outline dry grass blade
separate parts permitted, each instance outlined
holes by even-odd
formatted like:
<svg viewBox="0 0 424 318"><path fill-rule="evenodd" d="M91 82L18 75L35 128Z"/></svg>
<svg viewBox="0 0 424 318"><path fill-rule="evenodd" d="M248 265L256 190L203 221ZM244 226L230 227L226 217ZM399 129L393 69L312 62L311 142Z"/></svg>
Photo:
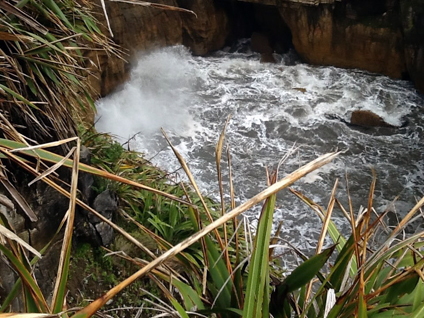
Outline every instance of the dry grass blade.
<svg viewBox="0 0 424 318"><path fill-rule="evenodd" d="M0 1L0 8L13 15L24 21L26 23L44 35L48 33L48 29L47 29L36 20L26 13L21 10L15 6L5 1Z"/></svg>
<svg viewBox="0 0 424 318"><path fill-rule="evenodd" d="M316 250L316 254L318 254L321 252L324 242L325 237L327 233L329 224L334 207L336 190L338 185L338 178L335 183L332 191L330 200L325 217L322 228L319 240L317 246Z"/></svg>
<svg viewBox="0 0 424 318"><path fill-rule="evenodd" d="M109 19L106 8L104 0L101 0L101 3L105 18L107 23L108 29L112 38L114 37L114 35L112 31Z"/></svg>
<svg viewBox="0 0 424 318"><path fill-rule="evenodd" d="M79 170L78 167L80 155L80 140L77 138L77 144L74 156L72 173L70 197L68 218L63 241L62 246L56 280L55 287L53 293L52 308L54 313L62 311L63 302L65 295L65 291L68 275L70 257L71 245L75 215L76 198L77 194L78 174Z"/></svg>
<svg viewBox="0 0 424 318"><path fill-rule="evenodd" d="M235 200L235 195L233 183L232 170L231 158L230 151L229 147L227 145L227 157L228 161L229 177L230 194L231 200L231 209L234 209L236 205Z"/></svg>
<svg viewBox="0 0 424 318"><path fill-rule="evenodd" d="M13 198L18 204L31 221L32 222L36 222L38 219L32 209L21 194L16 189L5 176L1 170L0 171L0 181L5 188Z"/></svg>
<svg viewBox="0 0 424 318"><path fill-rule="evenodd" d="M37 145L11 149L10 152L21 152L38 149L43 149L47 148L60 146L69 142L78 140L78 137L73 137L69 138L53 142Z"/></svg>
<svg viewBox="0 0 424 318"><path fill-rule="evenodd" d="M66 160L70 158L74 153L76 149L74 146L65 157L60 161L46 170L41 174L30 182L29 181L28 186L30 186L41 179L49 175L54 172L63 165Z"/></svg>
<svg viewBox="0 0 424 318"><path fill-rule="evenodd" d="M90 317L119 292L139 278L145 275L168 259L173 257L200 239L224 224L228 221L236 217L265 199L292 184L309 173L321 167L336 158L340 152L335 153L328 153L303 166L266 189L241 205L237 207L220 218L207 226L198 232L172 248L150 263L145 267L126 279L118 285L113 288L101 297L74 315L74 318Z"/></svg>
<svg viewBox="0 0 424 318"><path fill-rule="evenodd" d="M26 249L35 255L40 258L42 257L40 253L35 249L27 243L14 233L2 225L0 223L0 235L2 235L10 239L11 240L15 241L25 248Z"/></svg>
<svg viewBox="0 0 424 318"><path fill-rule="evenodd" d="M4 32L0 31L0 40L3 41L14 41L27 42L31 42L33 41L31 37L28 36L11 34L7 32Z"/></svg>
<svg viewBox="0 0 424 318"><path fill-rule="evenodd" d="M17 313L19 314L13 313L3 313L5 314L0 314L0 318L57 318L61 316L58 313L57 315L47 314L28 313Z"/></svg>
<svg viewBox="0 0 424 318"><path fill-rule="evenodd" d="M169 5L154 3L144 1L130 0L110 0L108 1L114 2L118 2L131 4L144 6L148 7L152 7L165 10L175 11L189 13L195 15L197 19L197 15L194 11Z"/></svg>
<svg viewBox="0 0 424 318"><path fill-rule="evenodd" d="M393 231L390 236L390 242L394 239L399 232L405 227L412 218L421 208L424 204L424 196L411 210L402 220L398 225Z"/></svg>
<svg viewBox="0 0 424 318"><path fill-rule="evenodd" d="M113 174L81 163L79 163L79 169L82 171L105 178L133 186L137 188L143 189L168 198L177 202L187 205L191 206L193 205L184 200L173 195L144 185ZM21 152L32 157L39 158L52 163L56 163L62 159L63 157L47 151L39 149L33 148L35 147L40 148L44 146L33 146L30 151L26 150L21 150ZM0 138L0 143L2 147L0 147L0 151L8 156L12 156L12 149L18 148L22 144L20 143ZM71 168L73 164L72 160L67 160L64 164L65 167ZM23 162L15 156L14 157L17 162ZM35 153L31 152L35 150Z"/></svg>
<svg viewBox="0 0 424 318"><path fill-rule="evenodd" d="M225 123L216 146L216 166L218 178L218 184L220 193L221 207L221 215L225 215L225 208L224 193L222 176L221 165L221 160L224 140L225 138L225 132L229 122L231 118L231 115L229 115ZM227 248L223 250L228 271L231 272L231 264ZM224 238L224 245L227 246L228 243L227 230L226 226L223 226Z"/></svg>
<svg viewBox="0 0 424 318"><path fill-rule="evenodd" d="M337 179L334 185L329 202L323 223L320 235L316 249L316 254L317 256L321 252L327 232L328 232L328 227L330 223L331 217L334 207L336 199L335 198L336 191L338 184L338 179ZM304 312L307 305L307 301L309 298L312 291L312 281L308 283L304 306Z"/></svg>

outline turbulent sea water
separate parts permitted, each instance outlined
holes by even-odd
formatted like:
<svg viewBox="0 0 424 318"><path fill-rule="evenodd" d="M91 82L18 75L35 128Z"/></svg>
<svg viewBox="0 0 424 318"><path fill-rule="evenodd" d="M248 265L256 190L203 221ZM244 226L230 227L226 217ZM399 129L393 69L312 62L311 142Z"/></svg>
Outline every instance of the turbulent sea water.
<svg viewBox="0 0 424 318"><path fill-rule="evenodd" d="M160 131L161 127L167 132L173 143L187 161L202 191L211 197L218 198L218 190L214 156L215 146L228 115L232 115L226 134L226 142L231 152L235 191L238 204L266 188L265 167L276 167L279 162L294 146L297 150L280 167L280 178L320 155L334 150L347 150L332 163L310 174L293 186L319 204L326 206L335 180L340 179L338 198L346 205L346 174L356 214L361 205L366 206L373 167L378 177L374 206L379 213L389 206L398 216L404 215L424 192L424 102L408 81L398 81L357 70L346 70L333 67L317 67L301 63L291 54L276 56L278 64L260 64L258 55L249 51L242 41L236 52L220 51L208 57L193 57L184 47L171 47L141 55L131 74L131 79L115 93L97 102L99 120L96 127L100 131L112 133L123 143L132 136L130 147L140 151L155 164L169 171L176 171L180 166L168 147ZM315 248L314 240L319 234L321 224L315 213L287 191L283 191L278 198L275 224L284 221L281 237L304 250ZM373 111L389 123L399 126L406 117L409 125L399 129L385 128L366 129L349 126L334 117L349 121L351 112L358 109ZM343 231L348 231L348 225L343 216L335 211L334 220ZM246 212L254 222L261 207ZM223 160L224 180L229 179L225 155ZM395 213L390 217L395 223ZM395 204L390 203L398 196Z"/></svg>

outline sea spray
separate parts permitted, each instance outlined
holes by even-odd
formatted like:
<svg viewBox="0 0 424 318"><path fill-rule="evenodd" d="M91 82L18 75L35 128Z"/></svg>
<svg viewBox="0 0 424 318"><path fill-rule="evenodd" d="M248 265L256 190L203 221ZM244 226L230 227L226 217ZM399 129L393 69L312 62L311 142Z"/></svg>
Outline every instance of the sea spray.
<svg viewBox="0 0 424 318"><path fill-rule="evenodd" d="M130 80L117 92L100 100L96 104L99 114L96 126L99 131L109 132L123 140L127 139L138 133L147 137L159 132L161 127L181 134L189 128L192 121L187 106L194 97L193 93L195 82L195 66L191 61L191 57L187 49L183 47L174 47L141 55L137 64L131 71Z"/></svg>

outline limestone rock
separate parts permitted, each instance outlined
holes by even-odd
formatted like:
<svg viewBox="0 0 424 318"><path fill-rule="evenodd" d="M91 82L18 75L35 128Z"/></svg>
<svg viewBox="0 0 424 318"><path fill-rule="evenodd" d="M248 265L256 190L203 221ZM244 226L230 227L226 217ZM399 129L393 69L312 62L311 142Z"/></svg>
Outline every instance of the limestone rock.
<svg viewBox="0 0 424 318"><path fill-rule="evenodd" d="M345 68L357 68L390 76L394 78L401 78L406 72L404 53L402 49L402 32L398 27L396 10L388 5L380 7L365 6L361 0L357 6L347 3L322 4L318 6L309 6L296 3L290 3L280 7L280 12L292 33L294 46L299 55L309 63L321 65L332 65Z"/></svg>
<svg viewBox="0 0 424 318"><path fill-rule="evenodd" d="M197 17L191 14L181 14L183 29L183 44L191 49L194 55L204 55L209 52L221 49L225 44L225 42L229 33L229 23L226 11L213 1L195 0L177 0L179 7L194 11L197 15Z"/></svg>
<svg viewBox="0 0 424 318"><path fill-rule="evenodd" d="M0 214L2 214L7 220L9 224L12 228L17 234L21 233L25 228L25 218L16 212L15 208L13 203L9 198L2 194L0 194Z"/></svg>
<svg viewBox="0 0 424 318"><path fill-rule="evenodd" d="M105 222L102 221L97 217L90 213L88 215L89 224L84 225L89 235L92 231L94 226L96 236L101 240L95 239L96 243L101 244L106 246L111 244L113 240L114 236L113 228ZM93 208L107 219L112 220L112 215L117 212L118 207L115 195L108 190L105 190L96 197L93 204Z"/></svg>
<svg viewBox="0 0 424 318"><path fill-rule="evenodd" d="M106 223L105 222L101 222L95 225L95 227L97 232L100 237L102 242L101 242L103 246L109 246L112 242L114 238L114 232L112 227Z"/></svg>

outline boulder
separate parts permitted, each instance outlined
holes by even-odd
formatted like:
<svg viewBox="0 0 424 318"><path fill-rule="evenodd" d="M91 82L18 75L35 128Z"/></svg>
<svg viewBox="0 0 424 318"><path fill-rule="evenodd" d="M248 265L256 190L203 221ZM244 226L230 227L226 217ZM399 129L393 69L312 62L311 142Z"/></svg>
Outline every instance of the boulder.
<svg viewBox="0 0 424 318"><path fill-rule="evenodd" d="M262 53L261 56L260 63L277 63L276 59L275 58L272 53Z"/></svg>
<svg viewBox="0 0 424 318"><path fill-rule="evenodd" d="M69 199L55 190L55 189L43 183L39 182L36 185L36 189L32 191L31 196L33 196L32 201L28 200L28 203L32 206L34 211L38 218L38 221L34 224L34 228L30 229L30 241L32 246L37 249L43 248L52 238L69 207ZM62 180L68 180L66 176L61 175Z"/></svg>
<svg viewBox="0 0 424 318"><path fill-rule="evenodd" d="M97 232L100 237L101 241L101 244L104 246L109 246L113 241L114 237L114 233L113 229L110 225L105 222L101 222L95 225L95 227Z"/></svg>
<svg viewBox="0 0 424 318"><path fill-rule="evenodd" d="M354 125L368 128L371 127L396 127L384 121L384 119L378 115L370 111L366 110L356 110L352 112L352 113L350 121L350 124Z"/></svg>
<svg viewBox="0 0 424 318"><path fill-rule="evenodd" d="M96 197L93 204L93 209L95 210L108 219L111 220L113 215L118 209L117 201L114 194L108 190L105 190ZM89 212L88 217L90 223L95 224L102 222L99 218L90 213Z"/></svg>
<svg viewBox="0 0 424 318"><path fill-rule="evenodd" d="M251 38L251 47L252 51L257 52L263 54L272 54L273 50L270 43L269 37L265 34L257 32L253 32Z"/></svg>

